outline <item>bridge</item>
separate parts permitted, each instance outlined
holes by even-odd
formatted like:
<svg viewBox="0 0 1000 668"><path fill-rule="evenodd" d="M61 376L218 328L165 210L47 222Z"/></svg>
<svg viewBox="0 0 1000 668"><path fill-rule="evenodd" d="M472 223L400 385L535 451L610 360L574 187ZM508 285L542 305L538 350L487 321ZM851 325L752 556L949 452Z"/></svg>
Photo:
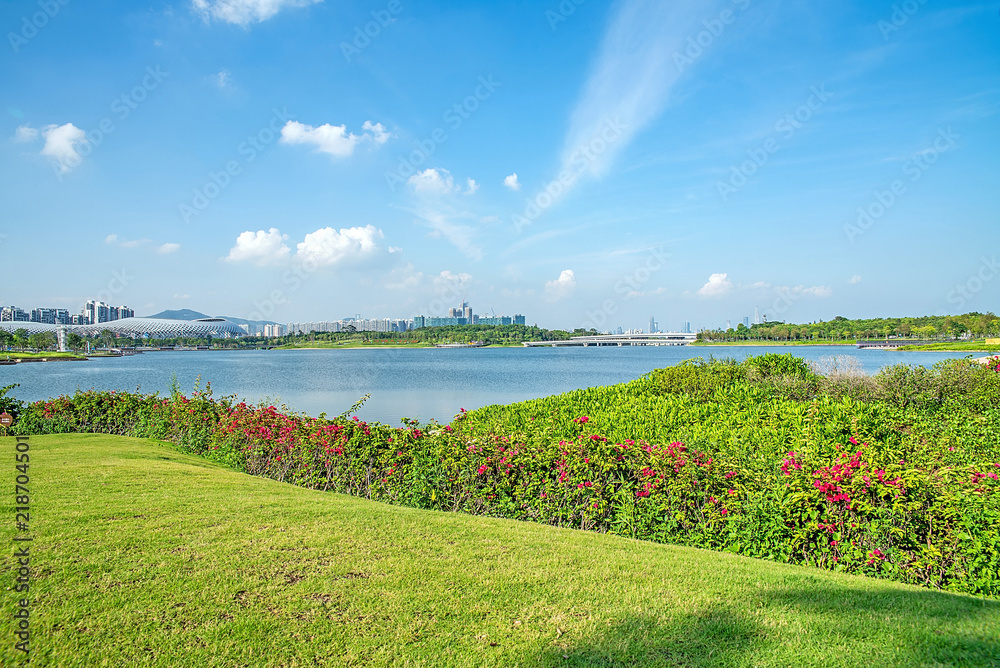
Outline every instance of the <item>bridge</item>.
<svg viewBox="0 0 1000 668"><path fill-rule="evenodd" d="M858 349L867 348L893 349L905 346L916 345L926 345L940 343L947 343L950 341L942 340L897 339L872 340L859 340L855 342Z"/></svg>
<svg viewBox="0 0 1000 668"><path fill-rule="evenodd" d="M602 347L613 346L617 347L630 346L680 346L689 344L696 340L696 334L690 333L665 332L652 334L617 334L582 336L573 337L569 340L553 341L537 341L523 342L523 347Z"/></svg>

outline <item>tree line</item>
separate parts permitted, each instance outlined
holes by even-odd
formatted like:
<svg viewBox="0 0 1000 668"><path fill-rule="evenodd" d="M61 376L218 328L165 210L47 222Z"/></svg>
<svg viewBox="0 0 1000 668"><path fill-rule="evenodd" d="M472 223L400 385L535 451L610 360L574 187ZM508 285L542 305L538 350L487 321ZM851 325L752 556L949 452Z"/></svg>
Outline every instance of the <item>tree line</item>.
<svg viewBox="0 0 1000 668"><path fill-rule="evenodd" d="M971 312L963 315L854 319L838 316L832 320L801 324L778 322L755 324L749 327L741 323L737 328L709 330L704 330L697 335L700 341L842 341L863 339L908 338L919 340L978 338L989 336L1000 336L1000 318L992 313Z"/></svg>

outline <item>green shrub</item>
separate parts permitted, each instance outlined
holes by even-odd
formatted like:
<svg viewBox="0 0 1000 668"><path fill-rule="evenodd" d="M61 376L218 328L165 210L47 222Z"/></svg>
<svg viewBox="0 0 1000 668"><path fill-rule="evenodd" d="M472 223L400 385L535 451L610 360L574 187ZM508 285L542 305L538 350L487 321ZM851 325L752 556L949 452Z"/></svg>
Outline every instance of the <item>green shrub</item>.
<svg viewBox="0 0 1000 668"><path fill-rule="evenodd" d="M99 431L170 440L182 448L248 472L303 486L421 508L473 513L618 534L886 578L941 589L1000 597L1000 406L981 407L996 393L996 371L951 363L924 372L895 367L874 378L868 389L882 397L869 401L829 396L823 379L779 355L763 362L698 361L655 372L633 382L461 413L448 425L406 423L400 429L344 417L315 419L262 405L212 398L210 386L188 397L90 391L25 406L16 427L20 432ZM807 401L788 396L813 387L817 396Z"/></svg>

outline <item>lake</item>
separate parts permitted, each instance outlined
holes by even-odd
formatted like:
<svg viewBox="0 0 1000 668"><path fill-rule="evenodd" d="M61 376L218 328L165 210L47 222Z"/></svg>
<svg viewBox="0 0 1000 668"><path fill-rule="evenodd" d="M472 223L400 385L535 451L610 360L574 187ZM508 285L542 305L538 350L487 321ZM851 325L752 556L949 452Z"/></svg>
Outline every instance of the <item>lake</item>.
<svg viewBox="0 0 1000 668"><path fill-rule="evenodd" d="M665 347L417 349L382 349L150 352L132 357L94 359L86 362L27 363L0 367L0 386L19 383L14 395L23 400L33 401L93 388L167 393L174 374L184 392L189 395L198 377L211 382L215 397L234 394L253 402L264 400L315 416L324 411L331 416L341 414L366 393L372 396L358 414L363 419L397 425L402 417L448 421L462 408L469 410L486 405L530 399L575 389L629 381L653 370L695 357L731 357L739 360L766 352L790 352L813 361L832 356L852 356L868 374L897 363L929 366L943 359L968 356L964 353L858 350L854 347Z"/></svg>

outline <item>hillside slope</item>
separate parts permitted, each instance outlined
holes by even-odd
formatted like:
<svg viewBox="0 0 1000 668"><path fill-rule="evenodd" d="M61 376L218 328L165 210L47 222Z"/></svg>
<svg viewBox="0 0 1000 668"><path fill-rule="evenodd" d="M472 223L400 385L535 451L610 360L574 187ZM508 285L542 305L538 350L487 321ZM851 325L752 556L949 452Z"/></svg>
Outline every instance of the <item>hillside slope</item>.
<svg viewBox="0 0 1000 668"><path fill-rule="evenodd" d="M729 555L518 522L394 507L243 475L157 442L99 435L31 437L33 608L32 665L273 666L335 665L524 666L833 665L843 666L994 665L1000 653L1000 603ZM3 666L18 659L9 640L0 651ZM5 578L15 571L10 549L0 561ZM11 492L0 498L4 517L14 517ZM14 592L3 594L4 609L13 610ZM11 546L12 523L4 523L3 540ZM13 452L13 438L0 440L4 453Z"/></svg>

